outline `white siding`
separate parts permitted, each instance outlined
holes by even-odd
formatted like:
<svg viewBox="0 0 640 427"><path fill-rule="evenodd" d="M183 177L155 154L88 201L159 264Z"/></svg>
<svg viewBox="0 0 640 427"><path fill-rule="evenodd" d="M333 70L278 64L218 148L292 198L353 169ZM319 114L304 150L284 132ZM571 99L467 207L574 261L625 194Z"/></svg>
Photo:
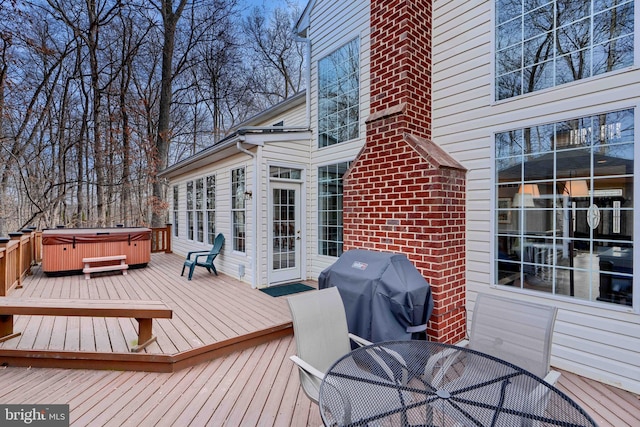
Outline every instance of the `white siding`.
<svg viewBox="0 0 640 427"><path fill-rule="evenodd" d="M337 258L318 255L317 176L318 167L353 160L363 145L366 137L366 120L369 114L369 52L370 48L369 9L369 1L354 1L348 2L338 0L317 2L310 15L309 36L312 42L311 55L311 81L308 87L311 94L311 126L313 130L311 160L311 165L308 176L308 199L309 209L307 228L310 232L307 241L308 276L316 280L321 271L335 262ZM317 105L318 93L317 80L318 61L346 43L356 38L360 39L360 139L318 149L317 134Z"/></svg>
<svg viewBox="0 0 640 427"><path fill-rule="evenodd" d="M441 0L434 3L433 139L468 168L467 225L467 278L469 306L472 310L476 292L504 292L508 289L491 287L492 241L491 201L493 181L493 134L500 131L591 115L611 110L637 107L640 100L640 72L637 68L627 69L496 103L492 101L493 1L452 2ZM557 305L559 309L552 353L552 365L636 392L640 392L640 316L622 307L608 307L603 304L584 302L537 293L515 292L509 294L515 297ZM636 110L636 140L640 129L638 117L640 113ZM636 63L640 51L636 37Z"/></svg>
<svg viewBox="0 0 640 427"><path fill-rule="evenodd" d="M282 121L285 127L305 127L308 125L306 121L306 110L304 102L303 103L280 114L277 114L267 119L261 120L257 120L253 126L272 126Z"/></svg>
<svg viewBox="0 0 640 427"><path fill-rule="evenodd" d="M216 259L215 263L218 270L238 278L238 265L245 264L245 276L241 279L251 284L252 278L252 263L249 242L251 242L253 231L251 227L252 213L248 203L247 210L247 253L241 253L233 251L231 223L231 170L241 167L245 167L247 188L250 188L253 176L252 166L254 161L245 154L240 154L224 160L199 169L193 170L172 180L170 185L179 185L179 236L172 236L172 251L180 255L186 255L188 251L205 250L211 249L211 245L188 239L186 209L186 182L210 175L216 175L216 233L222 233L225 237L225 244L221 253Z"/></svg>
<svg viewBox="0 0 640 427"><path fill-rule="evenodd" d="M307 217L308 209L306 194L307 175L309 170L309 140L298 140L285 142L272 142L264 147L262 158L260 162L260 176L266 177L260 183L261 200L272 200L269 191L269 168L273 166L288 167L302 170L301 214L302 222ZM259 231L258 235L263 237L259 240L259 279L258 287L267 286L269 268L268 264L269 244L268 237L271 226L268 222L270 203L260 203L258 207ZM302 233L303 244L302 255L302 280L306 279L306 272L304 268L307 263L306 256L309 232L306 224L300 224L304 229Z"/></svg>

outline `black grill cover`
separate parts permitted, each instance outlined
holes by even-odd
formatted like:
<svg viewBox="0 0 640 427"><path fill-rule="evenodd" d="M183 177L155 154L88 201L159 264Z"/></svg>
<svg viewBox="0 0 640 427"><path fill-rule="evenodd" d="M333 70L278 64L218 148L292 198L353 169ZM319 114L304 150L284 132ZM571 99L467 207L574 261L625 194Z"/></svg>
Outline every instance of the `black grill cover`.
<svg viewBox="0 0 640 427"><path fill-rule="evenodd" d="M349 332L373 342L421 338L433 309L433 302L429 284L405 255L374 251L354 249L343 253L334 264L322 271L318 279L319 289L337 286L345 306Z"/></svg>

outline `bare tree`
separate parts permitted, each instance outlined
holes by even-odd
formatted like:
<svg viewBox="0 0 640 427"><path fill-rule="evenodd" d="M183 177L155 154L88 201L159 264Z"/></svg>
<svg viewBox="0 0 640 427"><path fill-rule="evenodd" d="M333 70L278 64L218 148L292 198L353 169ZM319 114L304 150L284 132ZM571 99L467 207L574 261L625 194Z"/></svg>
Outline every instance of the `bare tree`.
<svg viewBox="0 0 640 427"><path fill-rule="evenodd" d="M295 39L292 29L296 20L300 13L299 7L289 4L289 9L277 8L270 17L263 8L255 8L245 21L243 27L253 59L252 64L253 87L256 92L262 96L265 101L265 108L285 99L300 91L305 85L303 72L304 68L304 46Z"/></svg>
<svg viewBox="0 0 640 427"><path fill-rule="evenodd" d="M225 136L232 126L299 89L301 72L269 65L276 86L269 86L268 72L255 80L255 67L267 69L249 61L256 51L247 54L247 41L241 38L242 19L238 13L238 0L86 0L71 2L60 0L0 1L0 151L3 160L0 164L0 234L31 224L50 226L61 224L72 226L112 225L117 222L164 225L164 186L156 178L157 172L167 166L169 154L176 160ZM276 63L281 66L291 59L286 54L294 45L277 50L276 43L291 41L275 28L271 34L271 45L256 48L278 56ZM287 16L280 29L291 28L291 17ZM281 18L273 18L264 28L269 30Z"/></svg>

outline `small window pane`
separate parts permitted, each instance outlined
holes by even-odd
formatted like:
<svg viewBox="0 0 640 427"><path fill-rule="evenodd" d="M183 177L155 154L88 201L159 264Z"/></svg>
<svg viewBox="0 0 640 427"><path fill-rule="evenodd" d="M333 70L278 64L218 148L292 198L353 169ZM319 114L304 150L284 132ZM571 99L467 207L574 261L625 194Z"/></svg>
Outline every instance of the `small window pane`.
<svg viewBox="0 0 640 427"><path fill-rule="evenodd" d="M497 19L498 23L502 23L512 19L520 16L522 12L522 0L497 0L496 3Z"/></svg>

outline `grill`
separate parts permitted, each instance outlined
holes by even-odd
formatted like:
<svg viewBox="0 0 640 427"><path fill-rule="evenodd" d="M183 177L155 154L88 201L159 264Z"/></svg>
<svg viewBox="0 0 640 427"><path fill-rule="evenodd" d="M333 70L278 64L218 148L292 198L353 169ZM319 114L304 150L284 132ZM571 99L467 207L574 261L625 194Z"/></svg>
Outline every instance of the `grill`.
<svg viewBox="0 0 640 427"><path fill-rule="evenodd" d="M424 339L427 323L434 307L429 284L405 255L367 250L354 249L343 253L334 264L322 271L318 279L319 288L337 287L344 303L348 324L349 332L374 342L411 339Z"/></svg>

